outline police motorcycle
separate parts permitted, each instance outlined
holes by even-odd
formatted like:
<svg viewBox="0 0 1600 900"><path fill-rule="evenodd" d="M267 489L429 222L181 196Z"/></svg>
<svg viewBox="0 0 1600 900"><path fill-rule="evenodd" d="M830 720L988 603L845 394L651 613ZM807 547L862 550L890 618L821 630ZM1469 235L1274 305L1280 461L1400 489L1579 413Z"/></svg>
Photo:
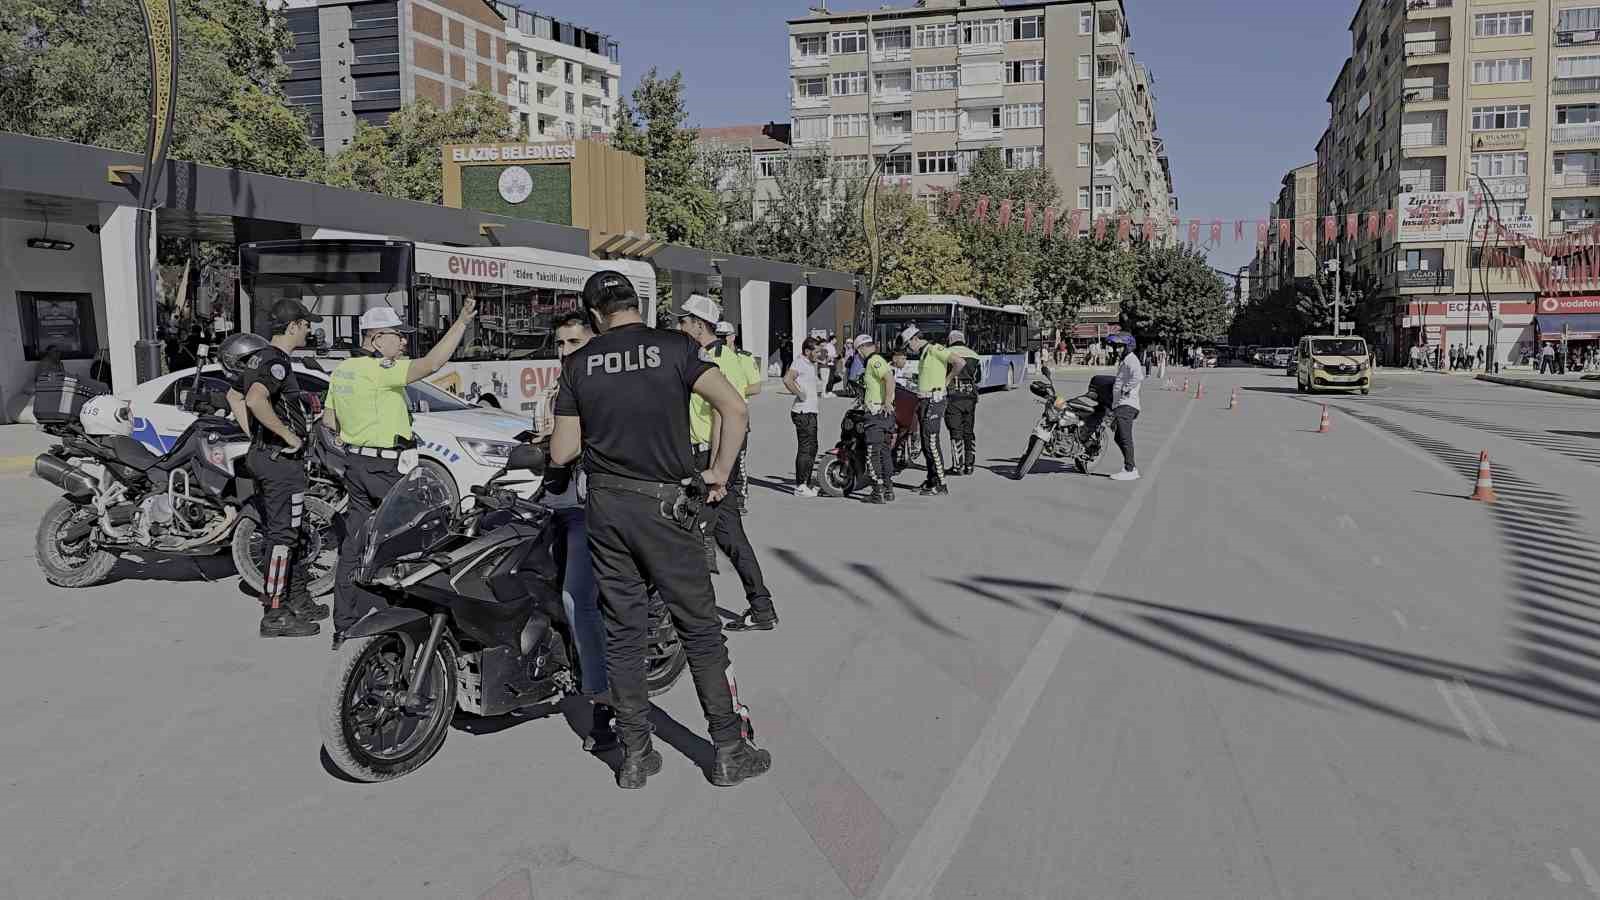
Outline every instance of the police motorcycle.
<svg viewBox="0 0 1600 900"><path fill-rule="evenodd" d="M840 439L834 447L820 454L815 464L813 482L824 496L840 498L872 486L867 467L866 421L868 416L863 404L859 404L846 411L840 425ZM898 388L895 397L895 433L893 437L892 457L896 473L910 466L915 457L917 433L916 412L917 398L914 392ZM862 395L859 379L856 384L856 397Z"/></svg>
<svg viewBox="0 0 1600 900"><path fill-rule="evenodd" d="M469 501L453 509L446 488L425 468L414 469L390 491L374 515L355 581L383 595L390 606L373 611L347 631L329 673L319 720L325 751L342 774L372 783L397 778L423 766L444 743L456 710L487 718L551 705L579 692L579 652L562 603L561 576L553 548L553 512L511 489L521 481L503 480L510 472L542 473L547 462L543 450L523 443L513 450L505 468L472 491ZM659 596L651 595L651 628L647 638L646 681L651 697L670 689L686 668L688 658Z"/></svg>
<svg viewBox="0 0 1600 900"><path fill-rule="evenodd" d="M1115 375L1100 375L1091 377L1088 392L1071 399L1059 395L1048 367L1042 367L1043 378L1030 384L1030 391L1042 403L1044 408L1015 471L1015 479L1020 480L1030 472L1041 456L1069 461L1079 474L1087 474L1094 469L1101 455L1108 426L1104 415L1093 433L1087 433L1087 421L1098 406L1110 407Z"/></svg>
<svg viewBox="0 0 1600 900"><path fill-rule="evenodd" d="M195 383L180 397L183 407L197 416L166 454L157 456L132 437L133 425L128 403L107 393L102 385L63 374L43 376L36 386L35 415L44 431L59 441L34 461L34 474L62 490L65 495L47 509L36 532L36 559L48 582L63 587L88 587L105 581L121 554L152 553L197 557L214 555L228 549L243 506L254 492L253 483L239 471L241 458L249 451L249 438L231 421L218 415L201 391L197 368ZM201 346L197 352L203 359L208 348Z"/></svg>
<svg viewBox="0 0 1600 900"><path fill-rule="evenodd" d="M309 483L300 536L301 559L312 567L306 583L311 597L322 596L332 592L336 575L339 540L335 530L337 517L349 506L349 494L343 484L344 452L331 430L319 422L312 426L311 439L307 441L305 454ZM245 506L231 541L232 558L243 584L256 594L262 590L268 548L256 505Z"/></svg>

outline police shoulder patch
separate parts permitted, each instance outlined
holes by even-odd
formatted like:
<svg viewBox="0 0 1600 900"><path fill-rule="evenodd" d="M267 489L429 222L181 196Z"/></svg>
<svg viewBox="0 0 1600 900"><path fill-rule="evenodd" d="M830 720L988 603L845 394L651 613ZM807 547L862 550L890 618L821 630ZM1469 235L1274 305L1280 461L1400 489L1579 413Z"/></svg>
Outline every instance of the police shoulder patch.
<svg viewBox="0 0 1600 900"><path fill-rule="evenodd" d="M271 376L276 380L282 380L287 377L288 371L286 367L280 363L273 363L270 367L269 371Z"/></svg>

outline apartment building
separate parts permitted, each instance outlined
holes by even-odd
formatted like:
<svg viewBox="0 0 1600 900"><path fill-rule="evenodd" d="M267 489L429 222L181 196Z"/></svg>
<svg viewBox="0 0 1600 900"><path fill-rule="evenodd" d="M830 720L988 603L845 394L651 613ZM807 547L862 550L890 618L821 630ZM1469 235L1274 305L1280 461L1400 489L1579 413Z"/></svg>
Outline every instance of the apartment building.
<svg viewBox="0 0 1600 900"><path fill-rule="evenodd" d="M1257 248L1257 256L1252 265L1252 285L1258 292L1256 297L1269 295L1282 288L1315 276L1318 266L1317 244L1301 239L1298 230L1289 244L1280 243L1275 232L1267 243ZM1289 170L1280 181L1280 191L1267 210L1267 220L1316 218L1319 207L1319 166L1316 161Z"/></svg>
<svg viewBox="0 0 1600 900"><path fill-rule="evenodd" d="M729 191L748 184L752 194L752 216L760 217L768 204L778 195L777 179L786 170L792 150L790 122L770 122L763 124L740 125L699 129L697 147L703 153L718 151L731 151L730 157L722 162L731 168L723 176L725 182L718 187ZM731 166L742 167L742 172L732 171Z"/></svg>
<svg viewBox="0 0 1600 900"><path fill-rule="evenodd" d="M1492 354L1502 364L1519 360L1522 352L1561 332L1570 315L1586 309L1578 299L1560 293L1542 298L1511 269L1486 266L1480 250L1491 216L1512 232L1552 238L1600 221L1600 2L1591 0L1513 0L1493 4L1463 0L1363 0L1350 23L1352 51L1329 92L1330 126L1317 150L1324 179L1320 202L1324 214L1394 210L1398 218L1397 234L1338 240L1321 247L1325 258L1339 258L1359 282L1372 277L1389 306L1389 328L1376 337L1395 359L1415 344L1490 346L1490 317L1500 319Z"/></svg>
<svg viewBox="0 0 1600 900"><path fill-rule="evenodd" d="M288 72L282 84L289 102L306 113L313 139L331 156L350 144L360 120L381 126L403 104L425 99L444 109L479 86L504 99L526 135L572 138L610 132L620 71L618 44L605 36L505 4L478 0L288 0L284 12L296 45L283 56Z"/></svg>
<svg viewBox="0 0 1600 900"><path fill-rule="evenodd" d="M820 8L788 23L792 140L797 151L821 146L863 174L875 172L928 198L955 185L980 149L996 147L1011 168L1049 166L1067 206L1108 214L1126 210L1139 222L1154 218L1165 235L1176 203L1164 150L1156 130L1154 81L1129 50L1130 33L1120 1L1048 0L1001 5L997 0L922 0L912 7L836 13Z"/></svg>

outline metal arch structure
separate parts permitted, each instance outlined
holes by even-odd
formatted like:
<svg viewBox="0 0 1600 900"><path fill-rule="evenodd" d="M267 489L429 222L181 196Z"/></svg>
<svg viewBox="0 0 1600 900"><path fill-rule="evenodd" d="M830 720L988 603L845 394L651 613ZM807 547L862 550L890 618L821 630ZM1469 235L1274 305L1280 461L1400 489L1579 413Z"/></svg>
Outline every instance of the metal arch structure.
<svg viewBox="0 0 1600 900"><path fill-rule="evenodd" d="M142 0L140 5L147 44L150 84L145 151L136 218L136 266L139 309L139 338L135 346L136 377L141 383L160 374L160 353L155 276L150 248L153 237L153 220L161 173L164 169L174 123L179 55L177 13L174 0Z"/></svg>

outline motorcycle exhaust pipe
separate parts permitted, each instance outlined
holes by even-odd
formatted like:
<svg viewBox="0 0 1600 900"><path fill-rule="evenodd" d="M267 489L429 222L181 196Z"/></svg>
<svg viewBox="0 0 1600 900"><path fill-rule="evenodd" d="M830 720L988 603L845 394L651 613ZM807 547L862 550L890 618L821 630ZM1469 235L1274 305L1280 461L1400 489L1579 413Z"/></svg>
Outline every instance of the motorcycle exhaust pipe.
<svg viewBox="0 0 1600 900"><path fill-rule="evenodd" d="M98 487L98 480L76 466L51 454L47 453L36 458L34 472L36 476L61 489L75 499L85 499L93 496Z"/></svg>

